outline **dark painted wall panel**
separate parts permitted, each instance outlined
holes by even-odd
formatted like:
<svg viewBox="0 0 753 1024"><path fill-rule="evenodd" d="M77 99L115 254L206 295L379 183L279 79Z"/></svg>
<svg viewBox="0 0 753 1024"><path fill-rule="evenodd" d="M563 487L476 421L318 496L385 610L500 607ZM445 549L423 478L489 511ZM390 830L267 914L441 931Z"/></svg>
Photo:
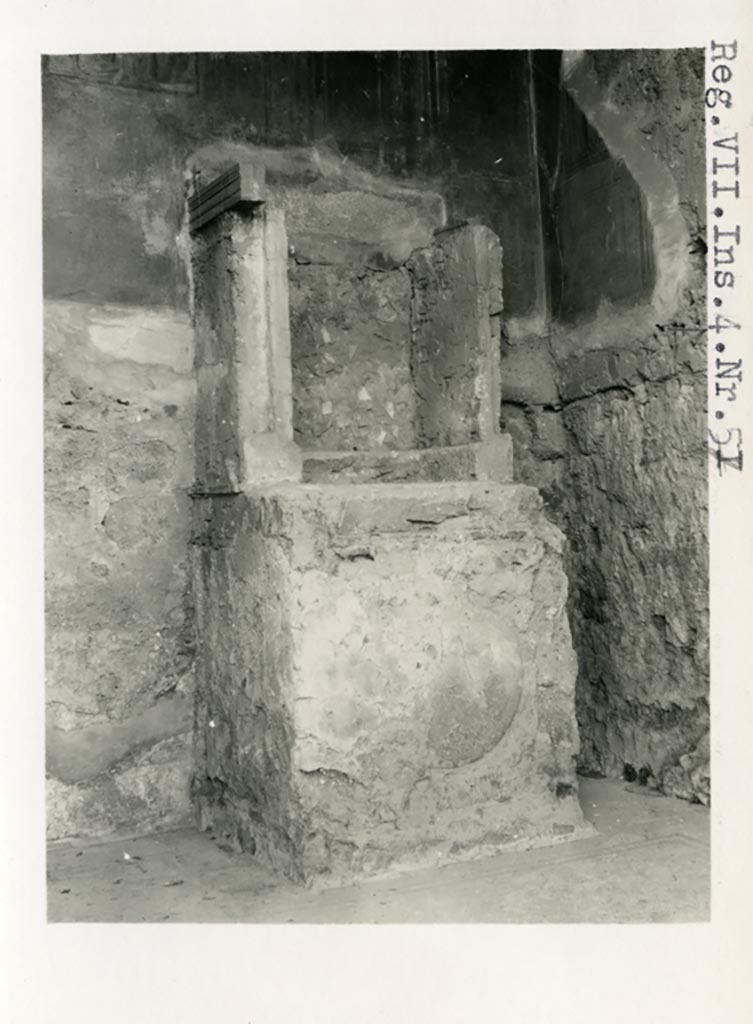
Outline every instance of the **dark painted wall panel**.
<svg viewBox="0 0 753 1024"><path fill-rule="evenodd" d="M558 197L560 257L562 261L561 290L558 313L566 319L597 310L603 299L613 303L633 302L650 297L654 277L653 256L642 196L637 185L623 164L611 159L581 169L560 184Z"/></svg>
<svg viewBox="0 0 753 1024"><path fill-rule="evenodd" d="M559 80L560 53L556 51L544 51L534 54L535 110L542 202L542 219L551 313L554 317L569 321L594 314L604 300L614 303L634 303L650 298L654 278L651 234L640 190L623 163L613 159L607 147Z"/></svg>
<svg viewBox="0 0 753 1024"><path fill-rule="evenodd" d="M374 173L432 188L448 196L452 219L479 217L501 234L506 254L506 311L509 316L533 311L536 304L535 252L539 235L529 137L528 63L524 52L484 51L464 53L396 53L160 55L95 55L46 58L44 66L44 219L45 291L49 297L78 297L100 301L187 306L187 286L175 242L180 226L183 190L182 165L190 152L211 139L223 138L268 145L300 145L322 140Z"/></svg>

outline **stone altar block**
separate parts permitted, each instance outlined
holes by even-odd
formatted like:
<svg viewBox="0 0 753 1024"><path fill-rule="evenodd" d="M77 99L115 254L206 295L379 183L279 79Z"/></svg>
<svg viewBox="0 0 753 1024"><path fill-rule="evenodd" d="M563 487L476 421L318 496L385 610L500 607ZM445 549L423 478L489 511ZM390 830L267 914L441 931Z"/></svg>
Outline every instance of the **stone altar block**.
<svg viewBox="0 0 753 1024"><path fill-rule="evenodd" d="M222 843L251 853L298 881L334 884L389 869L429 864L578 835L584 828L576 792L575 662L566 615L566 579L562 566L562 535L545 517L537 491L511 482L510 440L498 433L498 319L501 306L501 253L497 239L485 228L469 227L440 235L435 247L411 257L427 293L416 297L411 360L417 379L416 449L411 452L309 452L306 484L290 433L290 341L281 257L285 234L279 213L261 203L254 211L229 212L196 234L193 267L199 384L193 558L199 638L194 799L201 828L212 828Z"/></svg>
<svg viewBox="0 0 753 1024"><path fill-rule="evenodd" d="M229 500L204 499L203 531L197 538L199 586L198 623L206 648L199 720L206 753L196 792L201 824L294 878L339 881L398 865L417 865L498 850L500 846L574 835L581 823L572 764L577 741L572 705L575 668L565 612L566 580L561 567L561 535L545 518L537 492L525 486L473 483L282 485Z"/></svg>

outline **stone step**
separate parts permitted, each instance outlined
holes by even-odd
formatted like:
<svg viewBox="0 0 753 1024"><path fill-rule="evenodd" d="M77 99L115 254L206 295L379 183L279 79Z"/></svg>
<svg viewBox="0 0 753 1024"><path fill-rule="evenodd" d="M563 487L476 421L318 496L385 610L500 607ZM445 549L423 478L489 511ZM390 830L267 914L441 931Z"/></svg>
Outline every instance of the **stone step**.
<svg viewBox="0 0 753 1024"><path fill-rule="evenodd" d="M488 480L503 483L513 482L511 435L503 434L492 441L447 447L405 450L333 451L303 451L303 482L308 483L351 482L390 482Z"/></svg>

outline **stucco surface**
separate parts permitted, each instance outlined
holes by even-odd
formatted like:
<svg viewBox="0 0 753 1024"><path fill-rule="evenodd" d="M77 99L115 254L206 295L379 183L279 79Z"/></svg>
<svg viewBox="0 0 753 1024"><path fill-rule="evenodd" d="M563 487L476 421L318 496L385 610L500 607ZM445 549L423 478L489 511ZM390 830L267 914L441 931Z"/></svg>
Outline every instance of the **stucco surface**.
<svg viewBox="0 0 753 1024"><path fill-rule="evenodd" d="M335 880L381 870L392 864L431 862L521 841L575 834L581 823L575 792L574 761L578 743L573 704L575 665L565 610L567 583L561 567L562 536L545 518L537 493L527 487L467 483L286 485L266 493L197 503L194 559L201 644L198 733L200 758L194 787L202 825L299 879Z"/></svg>
<svg viewBox="0 0 753 1024"><path fill-rule="evenodd" d="M191 373L192 332L186 318L171 312L48 301L45 312L45 563L47 707L47 755L50 796L48 827L52 838L68 834L106 834L117 829L177 823L187 820L194 640L191 586L186 563L191 511L187 492L192 476L191 437L194 397Z"/></svg>

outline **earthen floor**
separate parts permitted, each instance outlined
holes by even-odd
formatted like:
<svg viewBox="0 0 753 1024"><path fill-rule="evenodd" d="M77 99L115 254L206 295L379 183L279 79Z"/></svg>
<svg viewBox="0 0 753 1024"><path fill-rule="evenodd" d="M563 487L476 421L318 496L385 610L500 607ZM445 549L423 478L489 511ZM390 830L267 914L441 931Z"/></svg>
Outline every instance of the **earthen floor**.
<svg viewBox="0 0 753 1024"><path fill-rule="evenodd" d="M653 794L650 790L618 781L580 779L580 799L586 817L595 827L592 837L545 848L503 853L475 862L454 864L376 879L354 886L315 892L293 886L255 863L251 857L223 852L208 834L185 830L90 845L68 843L52 846L48 852L48 921L53 922L443 923L605 923L697 922L709 919L710 814L706 808Z"/></svg>

